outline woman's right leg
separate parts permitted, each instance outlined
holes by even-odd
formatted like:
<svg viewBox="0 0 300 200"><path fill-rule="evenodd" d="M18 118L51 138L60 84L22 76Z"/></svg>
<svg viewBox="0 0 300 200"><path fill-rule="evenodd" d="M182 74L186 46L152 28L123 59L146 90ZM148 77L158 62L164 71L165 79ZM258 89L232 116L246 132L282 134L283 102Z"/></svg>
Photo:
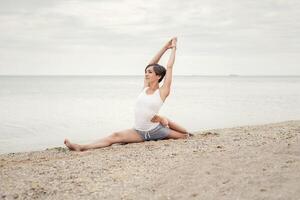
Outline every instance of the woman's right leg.
<svg viewBox="0 0 300 200"><path fill-rule="evenodd" d="M143 142L143 140L137 132L133 129L126 129L128 130L119 131L112 134L106 137L92 143L83 145L72 143L67 139L65 139L64 143L70 150L79 151L83 151L91 149L101 148L109 146L116 143L132 143Z"/></svg>

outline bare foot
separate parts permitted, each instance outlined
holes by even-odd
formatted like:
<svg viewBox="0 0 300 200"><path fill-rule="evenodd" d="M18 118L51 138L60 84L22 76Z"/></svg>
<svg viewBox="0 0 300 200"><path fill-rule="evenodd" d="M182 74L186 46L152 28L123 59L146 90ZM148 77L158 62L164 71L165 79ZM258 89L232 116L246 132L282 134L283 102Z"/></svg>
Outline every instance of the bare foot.
<svg viewBox="0 0 300 200"><path fill-rule="evenodd" d="M67 139L66 140L65 138L64 143L69 149L70 150L77 151L81 151L81 149L80 145L72 143Z"/></svg>

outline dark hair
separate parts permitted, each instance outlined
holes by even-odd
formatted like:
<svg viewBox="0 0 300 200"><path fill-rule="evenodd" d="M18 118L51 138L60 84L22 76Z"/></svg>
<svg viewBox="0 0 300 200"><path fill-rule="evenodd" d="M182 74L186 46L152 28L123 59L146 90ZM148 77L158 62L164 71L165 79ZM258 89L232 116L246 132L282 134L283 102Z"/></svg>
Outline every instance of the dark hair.
<svg viewBox="0 0 300 200"><path fill-rule="evenodd" d="M166 69L162 66L158 64L151 64L147 65L145 69L145 74L147 69L148 68L152 66L153 66L153 71L154 69L155 74L161 76L161 77L158 82L161 82L163 79L166 73Z"/></svg>

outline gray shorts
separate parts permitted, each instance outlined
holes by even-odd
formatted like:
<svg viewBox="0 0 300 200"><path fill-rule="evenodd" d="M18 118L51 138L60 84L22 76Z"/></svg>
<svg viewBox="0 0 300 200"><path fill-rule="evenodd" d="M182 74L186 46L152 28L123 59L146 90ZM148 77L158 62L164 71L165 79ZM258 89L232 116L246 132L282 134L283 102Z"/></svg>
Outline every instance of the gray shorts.
<svg viewBox="0 0 300 200"><path fill-rule="evenodd" d="M161 124L158 125L158 126L153 129L149 131L142 131L134 129L140 135L144 141L156 140L160 140L166 138L168 135L170 131L170 129L166 127Z"/></svg>

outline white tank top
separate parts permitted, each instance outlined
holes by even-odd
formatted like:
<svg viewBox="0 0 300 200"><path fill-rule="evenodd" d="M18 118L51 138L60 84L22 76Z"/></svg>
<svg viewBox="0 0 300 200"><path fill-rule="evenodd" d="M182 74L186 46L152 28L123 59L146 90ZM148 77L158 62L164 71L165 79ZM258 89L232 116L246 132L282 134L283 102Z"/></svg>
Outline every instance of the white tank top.
<svg viewBox="0 0 300 200"><path fill-rule="evenodd" d="M158 89L152 94L146 94L146 90L149 88L147 86L140 94L137 99L134 112L135 114L135 123L134 128L137 130L144 131L148 131L153 129L160 124L151 122L151 120L156 113L157 115L159 111L163 104L163 102L160 96L159 89Z"/></svg>

